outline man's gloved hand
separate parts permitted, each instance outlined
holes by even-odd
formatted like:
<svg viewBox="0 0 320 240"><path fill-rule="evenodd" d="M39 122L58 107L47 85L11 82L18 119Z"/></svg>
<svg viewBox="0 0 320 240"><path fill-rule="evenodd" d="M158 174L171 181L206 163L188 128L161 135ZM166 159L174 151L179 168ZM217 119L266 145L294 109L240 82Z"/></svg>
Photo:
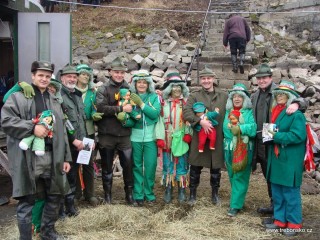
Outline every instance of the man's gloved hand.
<svg viewBox="0 0 320 240"><path fill-rule="evenodd" d="M233 135L238 135L240 132L240 128L237 124L236 126L231 126L231 131Z"/></svg>
<svg viewBox="0 0 320 240"><path fill-rule="evenodd" d="M189 144L191 143L192 138L190 134L185 134L183 138L183 141Z"/></svg>
<svg viewBox="0 0 320 240"><path fill-rule="evenodd" d="M141 106L143 103L142 99L135 93L132 93L130 97L130 98L136 105Z"/></svg>
<svg viewBox="0 0 320 240"><path fill-rule="evenodd" d="M164 148L165 147L165 143L164 140L160 139L157 139L156 143L158 148Z"/></svg>
<svg viewBox="0 0 320 240"><path fill-rule="evenodd" d="M24 96L27 98L31 98L36 95L35 94L33 87L29 84L25 82L19 82L19 86L23 89Z"/></svg>
<svg viewBox="0 0 320 240"><path fill-rule="evenodd" d="M126 113L125 112L121 112L117 114L117 118L120 122L124 122L126 119Z"/></svg>
<svg viewBox="0 0 320 240"><path fill-rule="evenodd" d="M269 129L268 131L272 136L273 137L274 136L276 132L273 131Z"/></svg>
<svg viewBox="0 0 320 240"><path fill-rule="evenodd" d="M98 121L102 119L102 117L104 114L105 113L96 112L92 114L92 118L94 121Z"/></svg>

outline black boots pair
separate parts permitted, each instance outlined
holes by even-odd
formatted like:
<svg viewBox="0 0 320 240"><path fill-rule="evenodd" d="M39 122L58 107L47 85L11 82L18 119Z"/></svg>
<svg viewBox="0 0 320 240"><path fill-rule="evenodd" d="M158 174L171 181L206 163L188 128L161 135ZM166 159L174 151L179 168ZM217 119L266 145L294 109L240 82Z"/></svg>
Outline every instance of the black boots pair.
<svg viewBox="0 0 320 240"><path fill-rule="evenodd" d="M211 169L210 172L210 183L212 190L211 200L213 204L218 204L220 203L220 199L218 193L220 185L221 174L220 169ZM192 168L191 166L190 171L190 191L189 204L192 205L196 202L197 188L199 186L200 180L201 169L196 168L198 167Z"/></svg>
<svg viewBox="0 0 320 240"><path fill-rule="evenodd" d="M47 195L46 202L44 206L42 217L41 224L40 238L44 240L54 240L60 237L54 228L55 224L58 219L59 207L62 196L60 195ZM32 240L32 209L34 204L34 200L32 201L28 197L20 200L17 209L17 215L18 225L20 236L20 240Z"/></svg>
<svg viewBox="0 0 320 240"><path fill-rule="evenodd" d="M105 194L104 198L106 204L112 204L112 193L113 171L113 167L114 149L101 148L100 151L101 156L102 176L103 187ZM119 158L121 166L123 169L123 174L125 194L125 199L128 205L134 205L133 194L133 172L132 165L133 165L131 156L132 152L131 148L123 150L118 150Z"/></svg>
<svg viewBox="0 0 320 240"><path fill-rule="evenodd" d="M172 185L170 182L166 188L164 196L164 202L168 204L169 203L172 201L172 194L173 190ZM186 189L181 186L180 187L180 182L177 183L178 187L178 199L179 203L182 203L186 201L185 190Z"/></svg>
<svg viewBox="0 0 320 240"><path fill-rule="evenodd" d="M237 59L237 55L233 54L231 55L231 59L233 67L232 71L235 73L238 73L238 66L240 70L241 75L242 74L244 74L244 66L243 66L245 58L245 54L240 54L239 58L240 62L239 63L239 67L238 64Z"/></svg>

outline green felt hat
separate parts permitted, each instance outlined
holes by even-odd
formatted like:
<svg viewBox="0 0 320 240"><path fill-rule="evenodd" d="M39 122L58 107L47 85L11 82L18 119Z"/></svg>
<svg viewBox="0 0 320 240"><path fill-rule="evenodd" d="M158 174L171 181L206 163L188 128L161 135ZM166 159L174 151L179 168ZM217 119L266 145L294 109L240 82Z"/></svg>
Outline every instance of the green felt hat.
<svg viewBox="0 0 320 240"><path fill-rule="evenodd" d="M255 77L259 77L272 76L272 71L269 65L265 63L261 64L258 68L258 70L255 76Z"/></svg>
<svg viewBox="0 0 320 240"><path fill-rule="evenodd" d="M117 57L117 58L113 60L111 64L111 68L109 69L116 71L126 71L128 70L126 65L123 63L119 57Z"/></svg>

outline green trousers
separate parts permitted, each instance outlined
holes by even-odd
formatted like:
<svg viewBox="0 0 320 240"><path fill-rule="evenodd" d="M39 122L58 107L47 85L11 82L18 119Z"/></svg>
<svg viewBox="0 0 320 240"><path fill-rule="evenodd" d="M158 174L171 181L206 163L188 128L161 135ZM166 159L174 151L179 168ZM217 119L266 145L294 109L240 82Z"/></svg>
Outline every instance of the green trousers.
<svg viewBox="0 0 320 240"><path fill-rule="evenodd" d="M242 171L235 173L234 173L232 169L232 165L233 151L227 150L225 150L225 161L228 173L231 186L230 208L241 209L242 209L244 204L246 195L248 190L249 183L251 171L252 154L253 153L249 152L248 157L248 162L246 168Z"/></svg>
<svg viewBox="0 0 320 240"><path fill-rule="evenodd" d="M40 232L41 222L43 210L45 204L45 200L43 199L36 199L35 204L33 207L32 212L32 223L34 226L34 232Z"/></svg>
<svg viewBox="0 0 320 240"><path fill-rule="evenodd" d="M155 176L157 164L157 149L156 144L153 140L152 142L132 142L133 162L133 170L134 184L133 195L135 200L143 200L152 201L156 199L153 191L155 180Z"/></svg>

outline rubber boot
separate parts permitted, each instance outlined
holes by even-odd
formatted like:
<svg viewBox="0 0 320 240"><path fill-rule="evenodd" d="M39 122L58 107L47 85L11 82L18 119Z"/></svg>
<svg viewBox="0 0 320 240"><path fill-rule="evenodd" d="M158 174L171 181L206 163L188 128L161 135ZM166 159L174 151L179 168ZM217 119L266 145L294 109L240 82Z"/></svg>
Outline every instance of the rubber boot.
<svg viewBox="0 0 320 240"><path fill-rule="evenodd" d="M67 216L65 212L64 201L63 197L60 201L59 212L59 218L60 220L64 220Z"/></svg>
<svg viewBox="0 0 320 240"><path fill-rule="evenodd" d="M19 233L20 234L19 239L22 240L31 240L32 238L32 210L33 206L35 203L34 197L31 195L23 197L22 197L17 206L17 218Z"/></svg>
<svg viewBox="0 0 320 240"><path fill-rule="evenodd" d="M43 240L51 240L58 239L62 236L59 236L54 227L57 220L58 221L60 204L62 196L60 195L48 195L46 201L43 212L42 220L41 225L40 238Z"/></svg>
<svg viewBox="0 0 320 240"><path fill-rule="evenodd" d="M80 212L76 209L74 202L74 194L69 194L65 196L65 205L66 209L65 211L66 215L70 217L74 217L78 215L79 215Z"/></svg>
<svg viewBox="0 0 320 240"><path fill-rule="evenodd" d="M126 200L129 205L130 205L134 204L133 195L132 197L133 183L133 169L132 152L132 148L127 148L129 149L122 150L118 150L120 164L123 170L123 178L125 187L124 187L126 194Z"/></svg>
<svg viewBox="0 0 320 240"><path fill-rule="evenodd" d="M257 210L258 213L265 214L273 214L274 211L273 204L272 198L270 202L270 206L266 207L259 207Z"/></svg>
<svg viewBox="0 0 320 240"><path fill-rule="evenodd" d="M232 70L234 73L238 73L238 68L237 59L237 55L232 54L231 57L232 64L233 68Z"/></svg>
<svg viewBox="0 0 320 240"><path fill-rule="evenodd" d="M164 198L163 198L165 203L167 203L167 204L171 202L172 200L172 187L171 183L168 183L168 184L165 190Z"/></svg>
<svg viewBox="0 0 320 240"><path fill-rule="evenodd" d="M129 188L125 189L125 199L128 205L134 205L135 202L133 198L133 187L127 187Z"/></svg>
<svg viewBox="0 0 320 240"><path fill-rule="evenodd" d="M221 174L220 169L211 169L210 172L210 184L212 188L212 197L211 199L213 204L218 204L220 203L220 199L218 193L218 192L220 185Z"/></svg>
<svg viewBox="0 0 320 240"><path fill-rule="evenodd" d="M196 190L199 185L200 181L201 168L200 168L196 166L191 165L190 170L190 182L189 186L190 190L190 195L189 199L188 204L193 205L195 204L196 200L196 194L197 196Z"/></svg>
<svg viewBox="0 0 320 240"><path fill-rule="evenodd" d="M185 190L185 188L181 187L179 183L178 186L178 199L179 203L182 203L186 201Z"/></svg>
<svg viewBox="0 0 320 240"><path fill-rule="evenodd" d="M112 191L113 173L113 169L112 169L114 153L114 149L110 149L102 148L100 150L101 159L102 175L103 190L104 188L105 197L104 195L105 204L111 204L112 202Z"/></svg>
<svg viewBox="0 0 320 240"><path fill-rule="evenodd" d="M245 54L240 54L240 60L239 69L241 74L244 74L244 66Z"/></svg>

